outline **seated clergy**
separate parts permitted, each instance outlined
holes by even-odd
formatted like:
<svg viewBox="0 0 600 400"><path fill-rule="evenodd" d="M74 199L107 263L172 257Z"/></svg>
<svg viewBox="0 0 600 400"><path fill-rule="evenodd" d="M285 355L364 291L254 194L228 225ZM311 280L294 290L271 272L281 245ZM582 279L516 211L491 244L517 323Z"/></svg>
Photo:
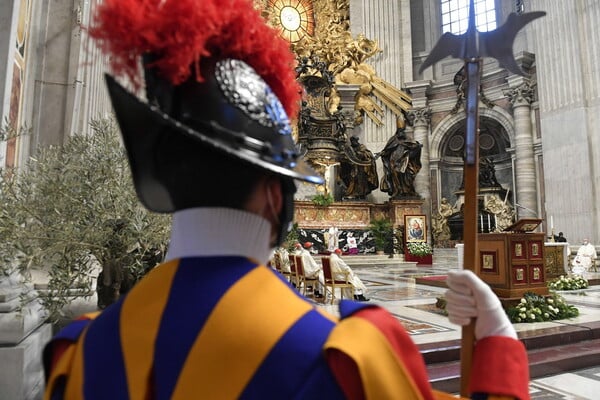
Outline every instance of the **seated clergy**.
<svg viewBox="0 0 600 400"><path fill-rule="evenodd" d="M357 254L359 253L357 241L352 232L348 232L347 237L347 241L348 253L351 254Z"/></svg>
<svg viewBox="0 0 600 400"><path fill-rule="evenodd" d="M588 239L584 239L582 245L578 248L577 254L573 260L572 265L572 271L574 274L584 276L595 261L597 257L595 246L589 243Z"/></svg>
<svg viewBox="0 0 600 400"><path fill-rule="evenodd" d="M333 277L335 280L348 280L354 287L354 299L360 301L369 301L364 295L366 292L366 287L357 275L356 276L352 270L341 258L342 251L340 249L336 249L330 256L330 261ZM350 288L345 288L344 298L350 298Z"/></svg>
<svg viewBox="0 0 600 400"><path fill-rule="evenodd" d="M310 252L312 246L312 242L305 242L304 249L300 243L296 243L295 248L295 255L298 255L302 257L304 269L305 276L308 278L317 278L323 288L324 278L322 268L315 260ZM314 293L315 297L319 297L323 294L316 288L314 288Z"/></svg>

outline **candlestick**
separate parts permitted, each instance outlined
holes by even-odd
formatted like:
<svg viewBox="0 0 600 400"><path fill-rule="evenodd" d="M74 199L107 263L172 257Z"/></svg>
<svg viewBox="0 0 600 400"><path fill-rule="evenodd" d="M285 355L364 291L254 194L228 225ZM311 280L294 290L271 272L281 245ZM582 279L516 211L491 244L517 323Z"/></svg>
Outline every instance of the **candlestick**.
<svg viewBox="0 0 600 400"><path fill-rule="evenodd" d="M551 214L550 219L550 227L552 231L554 228L553 217Z"/></svg>
<svg viewBox="0 0 600 400"><path fill-rule="evenodd" d="M491 221L489 213L487 216L488 224L488 232L491 232Z"/></svg>
<svg viewBox="0 0 600 400"><path fill-rule="evenodd" d="M480 219L481 231L483 234L483 216L484 215L480 214Z"/></svg>
<svg viewBox="0 0 600 400"><path fill-rule="evenodd" d="M505 206L507 201L508 195L510 191L511 190L507 189L504 201L504 204Z"/></svg>
<svg viewBox="0 0 600 400"><path fill-rule="evenodd" d="M494 228L495 232L498 228L497 221L497 217L498 216L494 215L494 222L495 226L494 224L495 230Z"/></svg>

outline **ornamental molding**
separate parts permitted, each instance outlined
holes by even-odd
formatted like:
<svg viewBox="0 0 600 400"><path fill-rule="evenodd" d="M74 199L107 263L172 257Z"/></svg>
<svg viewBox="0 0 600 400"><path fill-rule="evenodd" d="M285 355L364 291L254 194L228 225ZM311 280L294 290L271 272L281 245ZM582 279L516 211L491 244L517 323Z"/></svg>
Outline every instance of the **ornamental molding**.
<svg viewBox="0 0 600 400"><path fill-rule="evenodd" d="M432 113L431 108L427 107L422 107L424 108L414 109L408 111L408 118L411 123L414 127L421 126L421 127L425 126L429 126L431 121L431 117Z"/></svg>
<svg viewBox="0 0 600 400"><path fill-rule="evenodd" d="M514 88L508 89L503 92L507 96L513 107L520 106L528 106L532 104L535 100L535 95L537 87L537 82L526 81L522 84Z"/></svg>

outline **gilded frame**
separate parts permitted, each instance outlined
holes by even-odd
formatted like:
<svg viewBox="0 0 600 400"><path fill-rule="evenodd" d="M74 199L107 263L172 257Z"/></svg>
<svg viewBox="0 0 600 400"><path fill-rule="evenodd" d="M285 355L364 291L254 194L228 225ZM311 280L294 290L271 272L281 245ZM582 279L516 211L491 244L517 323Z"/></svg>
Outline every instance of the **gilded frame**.
<svg viewBox="0 0 600 400"><path fill-rule="evenodd" d="M427 242L427 232L426 215L404 215L404 226L405 242Z"/></svg>

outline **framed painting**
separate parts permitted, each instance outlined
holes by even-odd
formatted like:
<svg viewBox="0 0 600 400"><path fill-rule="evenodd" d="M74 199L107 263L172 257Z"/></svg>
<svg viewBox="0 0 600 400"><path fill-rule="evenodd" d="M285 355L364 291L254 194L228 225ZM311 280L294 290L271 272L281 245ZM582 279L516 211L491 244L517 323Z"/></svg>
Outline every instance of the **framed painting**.
<svg viewBox="0 0 600 400"><path fill-rule="evenodd" d="M404 222L406 242L424 242L427 240L427 236L426 215L405 215L404 218L405 218Z"/></svg>
<svg viewBox="0 0 600 400"><path fill-rule="evenodd" d="M496 273L498 270L497 251L480 251L480 264L481 272L489 272Z"/></svg>

